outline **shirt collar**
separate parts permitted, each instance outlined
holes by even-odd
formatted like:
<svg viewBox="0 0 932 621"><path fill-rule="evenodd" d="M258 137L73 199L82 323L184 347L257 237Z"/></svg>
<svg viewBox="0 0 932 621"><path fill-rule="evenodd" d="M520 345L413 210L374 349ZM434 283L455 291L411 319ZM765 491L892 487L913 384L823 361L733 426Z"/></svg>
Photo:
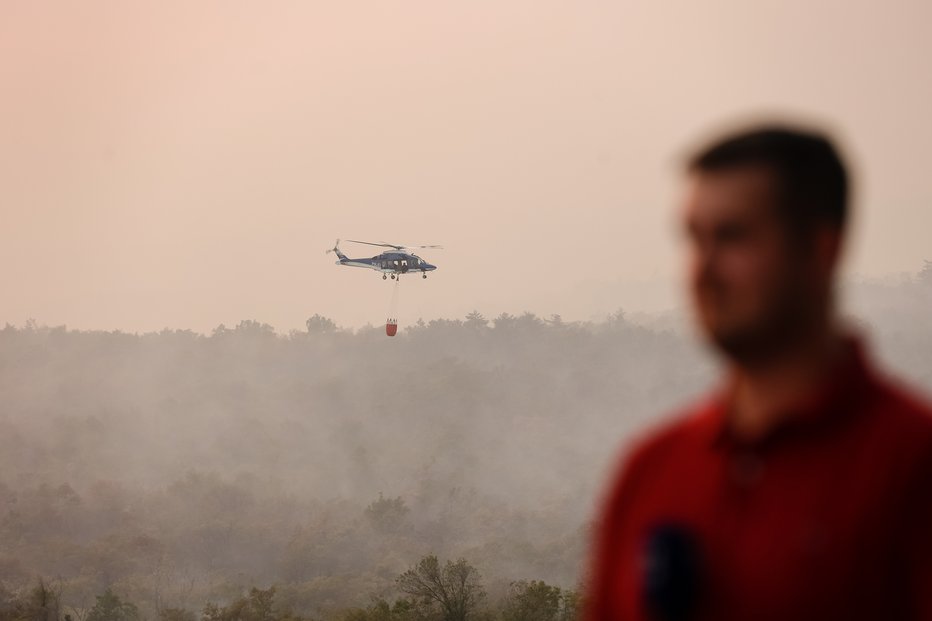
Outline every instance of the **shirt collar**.
<svg viewBox="0 0 932 621"><path fill-rule="evenodd" d="M793 431L802 431L818 428L837 420L850 411L855 404L862 402L865 395L876 383L875 376L867 361L864 345L859 337L846 336L843 343L843 351L830 374L806 396L787 408L776 425L760 438L750 441L735 437L729 426L729 414L733 401L734 382L730 379L713 397L706 410L704 425L707 429L710 443L716 448L724 448L730 446L758 446L769 443L777 437Z"/></svg>

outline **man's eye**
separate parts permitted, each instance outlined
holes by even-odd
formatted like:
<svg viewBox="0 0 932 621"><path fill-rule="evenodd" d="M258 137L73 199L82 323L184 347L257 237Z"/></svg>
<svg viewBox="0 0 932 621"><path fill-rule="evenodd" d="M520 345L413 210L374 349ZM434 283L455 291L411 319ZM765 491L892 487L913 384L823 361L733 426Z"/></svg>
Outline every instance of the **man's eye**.
<svg viewBox="0 0 932 621"><path fill-rule="evenodd" d="M703 236L702 232L699 227L692 223L688 223L681 231L684 239L690 241L696 241L700 240Z"/></svg>
<svg viewBox="0 0 932 621"><path fill-rule="evenodd" d="M718 229L716 237L720 243L735 243L744 241L750 236L747 227L739 225L729 225Z"/></svg>

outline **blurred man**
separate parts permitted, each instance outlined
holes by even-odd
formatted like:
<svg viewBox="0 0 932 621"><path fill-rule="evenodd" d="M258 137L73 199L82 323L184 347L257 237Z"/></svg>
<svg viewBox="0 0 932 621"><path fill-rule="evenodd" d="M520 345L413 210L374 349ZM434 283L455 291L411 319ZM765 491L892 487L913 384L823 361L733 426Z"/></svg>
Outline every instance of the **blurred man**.
<svg viewBox="0 0 932 621"><path fill-rule="evenodd" d="M861 342L840 329L834 303L834 288L848 214L848 184L845 166L829 140L816 134L773 126L740 133L708 147L691 159L682 219L689 246L689 276L693 304L701 330L727 362L729 371L722 390L640 443L628 457L607 499L596 546L588 613L590 621L627 620L775 620L932 619L932 419L929 408L874 370Z"/></svg>

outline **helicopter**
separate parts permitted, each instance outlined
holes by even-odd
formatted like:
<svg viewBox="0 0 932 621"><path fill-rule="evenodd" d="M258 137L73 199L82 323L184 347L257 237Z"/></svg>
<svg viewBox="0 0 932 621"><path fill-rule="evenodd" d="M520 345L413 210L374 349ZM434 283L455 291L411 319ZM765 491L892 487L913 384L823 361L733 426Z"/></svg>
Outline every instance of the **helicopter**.
<svg viewBox="0 0 932 621"><path fill-rule="evenodd" d="M373 257L352 259L343 254L339 247L340 243L338 238L333 248L326 250L328 254L332 252L336 254L338 258L337 265L369 268L381 272L383 280L390 279L398 279L403 274L420 272L423 278L427 279L427 272L435 270L438 266L432 265L413 253L413 249L442 249L442 246L434 245L426 245L410 247L381 242L377 243L354 240L344 240L353 243L382 247L391 249Z"/></svg>

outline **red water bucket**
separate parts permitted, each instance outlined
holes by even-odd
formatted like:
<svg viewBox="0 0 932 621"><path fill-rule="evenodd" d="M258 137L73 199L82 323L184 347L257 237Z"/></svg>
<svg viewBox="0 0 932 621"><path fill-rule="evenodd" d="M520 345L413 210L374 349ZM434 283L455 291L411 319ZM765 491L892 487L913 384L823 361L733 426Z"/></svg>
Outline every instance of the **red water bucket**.
<svg viewBox="0 0 932 621"><path fill-rule="evenodd" d="M396 335L398 326L397 320L393 319L388 319L386 323L386 332L387 336L392 337Z"/></svg>

